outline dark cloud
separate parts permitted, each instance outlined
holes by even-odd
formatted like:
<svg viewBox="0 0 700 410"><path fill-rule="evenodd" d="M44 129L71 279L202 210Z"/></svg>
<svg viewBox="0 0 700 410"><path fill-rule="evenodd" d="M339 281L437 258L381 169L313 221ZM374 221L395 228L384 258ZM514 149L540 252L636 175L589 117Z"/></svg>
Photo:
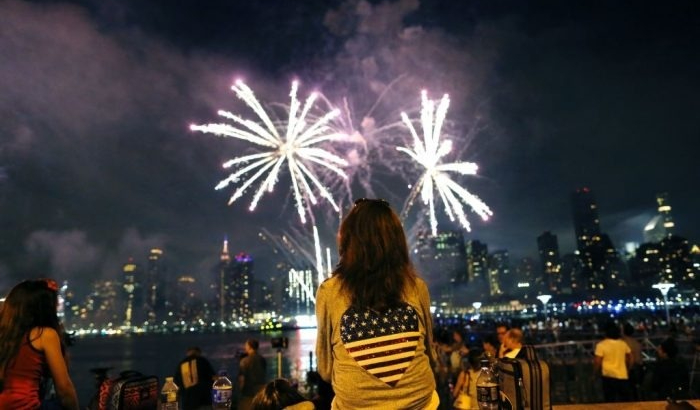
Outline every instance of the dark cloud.
<svg viewBox="0 0 700 410"><path fill-rule="evenodd" d="M101 250L88 240L85 232L75 230L64 232L36 231L29 235L26 242L26 248L31 258L39 259L47 258L50 265L50 272L57 277L72 281L83 275L94 273L101 259Z"/></svg>

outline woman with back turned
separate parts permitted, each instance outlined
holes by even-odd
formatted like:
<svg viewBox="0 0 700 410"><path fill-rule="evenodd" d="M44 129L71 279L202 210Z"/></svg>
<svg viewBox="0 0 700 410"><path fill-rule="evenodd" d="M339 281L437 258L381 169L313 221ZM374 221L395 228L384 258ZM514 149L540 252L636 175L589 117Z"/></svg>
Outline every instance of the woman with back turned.
<svg viewBox="0 0 700 410"><path fill-rule="evenodd" d="M339 262L331 277L321 284L316 295L316 308L318 331L316 350L319 372L322 378L332 384L335 394L332 404L332 409L436 409L439 403L433 374L434 354L431 347L432 327L429 293L425 282L417 276L410 261L405 235L399 218L386 201L377 199L359 199L341 224L338 236Z"/></svg>
<svg viewBox="0 0 700 410"><path fill-rule="evenodd" d="M42 378L51 377L63 409L78 410L78 403L76 391L67 371L67 367L63 352L62 333L57 316L58 286L55 281L47 279L25 280L14 287L10 292L0 310L0 409L37 409L41 406L40 389Z"/></svg>

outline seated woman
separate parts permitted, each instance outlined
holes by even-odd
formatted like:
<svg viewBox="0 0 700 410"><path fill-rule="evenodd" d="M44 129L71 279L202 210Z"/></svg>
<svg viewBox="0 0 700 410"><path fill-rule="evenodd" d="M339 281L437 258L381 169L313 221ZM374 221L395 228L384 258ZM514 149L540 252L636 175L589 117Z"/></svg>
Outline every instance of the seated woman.
<svg viewBox="0 0 700 410"><path fill-rule="evenodd" d="M46 279L39 280L26 280L13 287L0 310L0 409L37 409L41 406L40 389L42 378L51 377L63 409L75 410L79 409L76 391L68 373L61 336L62 332L57 315L58 287L55 281Z"/></svg>
<svg viewBox="0 0 700 410"><path fill-rule="evenodd" d="M437 409L439 402L433 370L435 359L432 343L432 317L430 313L430 298L427 285L417 274L411 262L404 230L398 215L385 200L363 198L358 200L341 223L337 238L340 259L330 278L325 280L318 288L316 298L317 335L316 350L319 375L331 384L335 393L332 404L332 409Z"/></svg>
<svg viewBox="0 0 700 410"><path fill-rule="evenodd" d="M476 407L477 401L476 381L480 371L480 361L484 354L477 349L472 349L462 361L462 369L459 374L458 378L453 390L453 396L455 400L453 407L456 409L470 409Z"/></svg>
<svg viewBox="0 0 700 410"><path fill-rule="evenodd" d="M291 410L311 410L315 408L312 402L307 400L285 379L276 379L268 384L256 394L252 401L252 406L253 410L280 410L284 409Z"/></svg>

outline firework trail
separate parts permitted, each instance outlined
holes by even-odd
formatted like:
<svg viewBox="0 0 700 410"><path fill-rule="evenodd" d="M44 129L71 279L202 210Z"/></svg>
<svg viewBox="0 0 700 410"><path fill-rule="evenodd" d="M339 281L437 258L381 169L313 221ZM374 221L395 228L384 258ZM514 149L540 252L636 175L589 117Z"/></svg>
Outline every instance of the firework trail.
<svg viewBox="0 0 700 410"><path fill-rule="evenodd" d="M308 299L315 303L315 292L317 285L324 281L332 273L332 268L330 254L330 248L326 247L326 260L324 266L322 247L318 233L318 229L314 224L313 229L313 245L305 236L285 231L279 236L271 234L268 230L263 229L260 235L264 240L269 240L275 249L282 253L287 261L291 261L294 266L291 270L294 284L299 285ZM317 277L316 279L317 283L310 282L304 277L302 268L306 266L313 266Z"/></svg>
<svg viewBox="0 0 700 410"><path fill-rule="evenodd" d="M420 121L423 133L423 139L419 136L410 118L404 113L400 114L413 139L413 149L405 147L396 147L397 150L408 155L423 171L418 181L412 188L403 210L402 214L406 214L419 194L424 205L428 206L429 216L432 234L437 235L436 199L434 195L436 191L444 205L444 211L452 222L456 219L469 232L470 226L464 210L464 205L468 205L485 221L493 213L486 204L452 179L448 173L455 172L464 175L475 175L478 167L475 163L465 162L442 163L443 158L452 151L452 141L447 139L441 140L441 133L449 104L449 98L446 94L435 107L435 101L428 99L427 92L422 90Z"/></svg>
<svg viewBox="0 0 700 410"><path fill-rule="evenodd" d="M342 139L346 136L331 126L331 120L339 115L339 110L335 109L318 115L311 114L319 94L312 92L303 104L297 99L298 82L293 81L290 93L291 102L289 108L287 121L273 120L257 99L251 89L241 81L237 81L232 88L236 95L248 105L258 117L258 122L221 110L217 113L234 124L216 123L190 126L191 130L244 140L261 147L264 151L231 159L223 164L224 169L234 167L235 171L217 185L216 189L222 189L233 183L242 182L234 191L229 201L229 205L242 197L248 188L257 183L249 209L253 212L264 192L272 192L279 178L279 174L285 162L290 176L297 212L302 223L306 222L306 217L311 205L319 202L315 191L323 198L338 212L339 208L330 190L326 187L319 174L328 171L347 180L347 175L342 168L348 165L347 161L338 155L319 146L323 143Z"/></svg>

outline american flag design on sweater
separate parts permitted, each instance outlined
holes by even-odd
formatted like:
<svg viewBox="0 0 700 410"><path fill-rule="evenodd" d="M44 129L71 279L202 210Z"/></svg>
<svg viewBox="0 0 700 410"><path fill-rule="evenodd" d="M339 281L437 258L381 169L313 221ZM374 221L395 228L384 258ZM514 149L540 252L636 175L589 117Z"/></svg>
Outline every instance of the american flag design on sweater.
<svg viewBox="0 0 700 410"><path fill-rule="evenodd" d="M362 368L388 385L394 387L400 380L415 356L420 336L416 310L407 304L397 307L389 308L382 312L373 311L369 309L361 310L351 307L342 315L340 329L341 339L347 352Z"/></svg>

